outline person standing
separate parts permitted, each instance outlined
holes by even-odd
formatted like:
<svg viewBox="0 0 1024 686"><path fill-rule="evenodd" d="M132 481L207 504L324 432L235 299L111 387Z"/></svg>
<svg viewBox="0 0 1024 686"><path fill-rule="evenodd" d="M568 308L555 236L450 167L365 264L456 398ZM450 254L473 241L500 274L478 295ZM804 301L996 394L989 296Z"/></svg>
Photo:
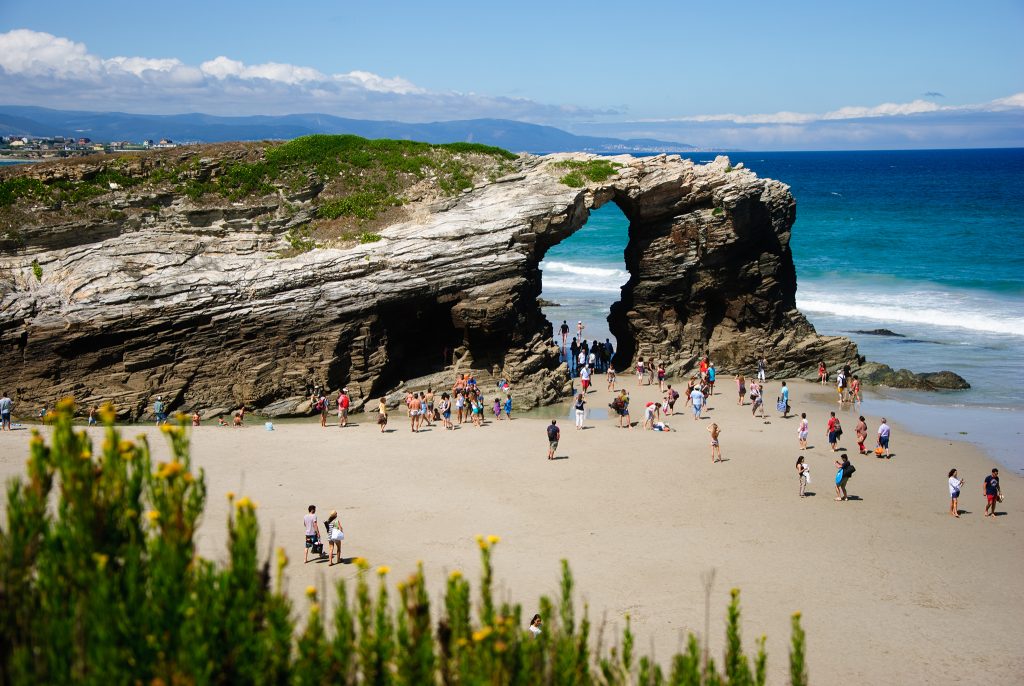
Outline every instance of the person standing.
<svg viewBox="0 0 1024 686"><path fill-rule="evenodd" d="M705 397L699 387L695 387L691 393L690 397L693 407L693 413L695 421L699 419L701 415Z"/></svg>
<svg viewBox="0 0 1024 686"><path fill-rule="evenodd" d="M308 563L308 559L309 553L319 538L319 531L316 516L316 505L308 505L308 514L304 516L305 536L305 552L304 563Z"/></svg>
<svg viewBox="0 0 1024 686"><path fill-rule="evenodd" d="M11 415L13 406L13 402L6 392L3 392L2 396L0 396L0 428L4 431L11 431Z"/></svg>
<svg viewBox="0 0 1024 686"><path fill-rule="evenodd" d="M610 392L615 392L616 376L616 372L614 367L610 362L606 371L607 390Z"/></svg>
<svg viewBox="0 0 1024 686"><path fill-rule="evenodd" d="M560 436L560 431L556 419L552 419L550 425L546 428L546 432L549 444L548 456L548 460L553 460L557 449Z"/></svg>
<svg viewBox="0 0 1024 686"><path fill-rule="evenodd" d="M763 390L760 382L751 382L751 389L752 411L752 417L756 415L760 408L760 416L763 420L765 416L763 408Z"/></svg>
<svg viewBox="0 0 1024 686"><path fill-rule="evenodd" d="M340 394L337 402L338 408L338 427L347 427L347 422L349 409L351 404L351 400L347 388L343 388Z"/></svg>
<svg viewBox="0 0 1024 686"><path fill-rule="evenodd" d="M574 404L575 416L575 424L577 429L582 431L585 417L585 410L586 402L584 394L580 393L576 397Z"/></svg>
<svg viewBox="0 0 1024 686"><path fill-rule="evenodd" d="M887 422L886 418L882 417L880 425L878 429L878 445L882 448L886 459L890 459L889 444L891 432L891 429Z"/></svg>
<svg viewBox="0 0 1024 686"><path fill-rule="evenodd" d="M156 419L156 426L160 426L165 423L167 419L166 408L161 396L157 396L154 402L153 409Z"/></svg>
<svg viewBox="0 0 1024 686"><path fill-rule="evenodd" d="M674 406L680 395L678 391L674 389L671 384L668 384L665 398L667 405L666 415L674 415Z"/></svg>
<svg viewBox="0 0 1024 686"><path fill-rule="evenodd" d="M810 481L809 469L804 460L804 456L800 455L796 461L796 470L798 474L799 490L799 498L806 498L805 491L806 486Z"/></svg>
<svg viewBox="0 0 1024 686"><path fill-rule="evenodd" d="M708 395L709 399L713 394L714 392L714 388L716 377L716 369L713 362L709 364L707 375L708 387Z"/></svg>
<svg viewBox="0 0 1024 686"><path fill-rule="evenodd" d="M767 362L766 358L762 354L762 357L758 360L757 364L758 372L758 381L762 383L766 381L766 372Z"/></svg>
<svg viewBox="0 0 1024 686"><path fill-rule="evenodd" d="M325 523L325 528L330 549L329 566L334 566L335 552L337 555L337 564L342 564L342 542L345 536L338 514L336 510L332 510L329 514L329 516Z"/></svg>
<svg viewBox="0 0 1024 686"><path fill-rule="evenodd" d="M388 421L388 416L385 397L381 397L379 400L378 409L378 417L377 422L380 428L380 433L385 433L385 428Z"/></svg>
<svg viewBox="0 0 1024 686"><path fill-rule="evenodd" d="M665 363L662 361L657 364L657 377L659 388L659 393L664 393L666 374Z"/></svg>
<svg viewBox="0 0 1024 686"><path fill-rule="evenodd" d="M591 374L589 365L584 364L581 368L580 374L582 393L584 394L588 393L590 385Z"/></svg>
<svg viewBox="0 0 1024 686"><path fill-rule="evenodd" d="M819 382L821 385L825 385L828 376L826 367L824 361L819 361L818 370Z"/></svg>
<svg viewBox="0 0 1024 686"><path fill-rule="evenodd" d="M568 325L566 320L564 320L560 328L561 336L563 355L566 348L567 343L567 339L570 329Z"/></svg>
<svg viewBox="0 0 1024 686"><path fill-rule="evenodd" d="M827 434L829 443L832 451L834 452L837 450L838 436L837 428L839 421L834 411L830 412L830 417L827 424Z"/></svg>
<svg viewBox="0 0 1024 686"><path fill-rule="evenodd" d="M643 356L639 356L636 365L636 373L638 381L638 387L642 385L645 373L645 365Z"/></svg>
<svg viewBox="0 0 1024 686"><path fill-rule="evenodd" d="M789 390L785 381L781 381L781 395L780 404L782 405L781 409L784 419L788 417L788 413L790 409L789 396Z"/></svg>
<svg viewBox="0 0 1024 686"><path fill-rule="evenodd" d="M712 423L707 429L710 434L711 455L713 464L714 463L722 460L719 437L720 435L720 430L717 423Z"/></svg>
<svg viewBox="0 0 1024 686"><path fill-rule="evenodd" d="M997 503L1002 499L999 477L999 469L992 468L990 475L985 477L983 488L987 500L985 511L985 516L995 516Z"/></svg>
<svg viewBox="0 0 1024 686"><path fill-rule="evenodd" d="M855 471L855 467L850 462L847 455L845 453L841 455L841 461L836 459L835 464L838 469L836 477L836 501L845 501L849 499L846 487L849 480Z"/></svg>
<svg viewBox="0 0 1024 686"><path fill-rule="evenodd" d="M864 416L859 416L858 423L855 428L855 433L859 450L859 454L864 455L867 451L865 445L868 429Z"/></svg>
<svg viewBox="0 0 1024 686"><path fill-rule="evenodd" d="M533 638L537 638L542 632L541 625L542 627L542 622L541 615L535 614L531 620L530 624L528 628Z"/></svg>
<svg viewBox="0 0 1024 686"><path fill-rule="evenodd" d="M957 468L950 469L948 481L951 501L950 508L950 514L959 519L958 499L965 480L959 478Z"/></svg>
<svg viewBox="0 0 1024 686"><path fill-rule="evenodd" d="M800 447L800 450L807 450L807 443L809 428L809 424L805 413L801 413L801 420L798 429L798 439Z"/></svg>
<svg viewBox="0 0 1024 686"><path fill-rule="evenodd" d="M512 419L512 412L513 404L511 394L506 394L506 398L504 404L504 411L507 419L511 421Z"/></svg>
<svg viewBox="0 0 1024 686"><path fill-rule="evenodd" d="M861 402L861 385L857 375L853 375L850 385L850 398L858 409Z"/></svg>
<svg viewBox="0 0 1024 686"><path fill-rule="evenodd" d="M582 341L582 333L585 328L585 326L582 321L578 321L576 328L577 330L577 338Z"/></svg>
<svg viewBox="0 0 1024 686"><path fill-rule="evenodd" d="M738 395L738 400L737 404L742 407L746 392L746 384L744 376L740 373L736 378L737 387Z"/></svg>

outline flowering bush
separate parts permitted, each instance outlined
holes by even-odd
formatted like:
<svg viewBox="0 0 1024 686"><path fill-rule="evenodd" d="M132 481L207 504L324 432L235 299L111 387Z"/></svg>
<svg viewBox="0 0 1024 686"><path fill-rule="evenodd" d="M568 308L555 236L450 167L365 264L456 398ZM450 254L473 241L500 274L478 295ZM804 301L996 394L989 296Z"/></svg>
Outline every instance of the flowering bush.
<svg viewBox="0 0 1024 686"><path fill-rule="evenodd" d="M619 647L592 654L589 619L575 616L572 575L563 560L560 598L539 601L546 627L536 640L527 630L519 605L497 604L492 595L492 554L499 537L479 537L483 572L477 598L460 572L451 573L439 617L432 614L422 568L397 585L397 599L391 600L386 566L377 567L373 583L366 560L355 561L361 571L352 590L339 581L333 617L324 618L316 588L307 588L308 615L300 631L294 623L291 603L280 587L288 556L279 549L274 563L258 560L256 503L230 494L228 561L220 566L195 555L194 538L206 498L203 471L193 472L184 417L164 430L171 444L173 460L153 465L145 438L122 441L110 411L103 413L107 437L95 453L86 433L73 431L71 402L63 402L51 417L53 432L49 446L38 433L32 436L26 477L8 484L7 523L0 535L0 683L205 684L610 684L764 684L766 659L762 639L752 665L740 646L738 592L734 591L729 610L723 673L703 655L697 639L691 635L685 652L674 657L666 670L647 657L635 658L628 619ZM805 684L802 630L795 614L790 665L792 684Z"/></svg>

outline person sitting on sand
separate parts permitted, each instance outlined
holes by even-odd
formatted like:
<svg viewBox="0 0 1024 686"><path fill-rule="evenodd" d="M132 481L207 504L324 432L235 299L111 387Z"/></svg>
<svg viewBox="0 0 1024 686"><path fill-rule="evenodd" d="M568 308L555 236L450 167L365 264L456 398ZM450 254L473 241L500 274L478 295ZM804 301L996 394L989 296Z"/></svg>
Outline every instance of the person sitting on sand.
<svg viewBox="0 0 1024 686"><path fill-rule="evenodd" d="M717 423L712 423L707 429L710 434L711 455L713 463L720 461L723 461L722 458L719 439L720 434L720 430Z"/></svg>
<svg viewBox="0 0 1024 686"><path fill-rule="evenodd" d="M198 411L194 411L191 417L191 423L193 427L198 427L201 423L201 417Z"/></svg>
<svg viewBox="0 0 1024 686"><path fill-rule="evenodd" d="M224 419L222 416L218 415L217 419L219 427L220 426L228 426L228 424Z"/></svg>

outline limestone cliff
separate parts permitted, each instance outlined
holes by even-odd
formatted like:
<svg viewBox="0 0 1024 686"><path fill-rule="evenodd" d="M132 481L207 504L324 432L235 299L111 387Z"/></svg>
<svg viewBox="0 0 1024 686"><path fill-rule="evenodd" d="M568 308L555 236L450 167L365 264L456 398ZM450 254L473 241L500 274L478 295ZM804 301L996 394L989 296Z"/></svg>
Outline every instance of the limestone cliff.
<svg viewBox="0 0 1024 686"><path fill-rule="evenodd" d="M587 175L592 155L524 156L471 168L463 188L432 184L431 174L416 173L367 233L340 233L303 253L317 238L306 230L322 218L333 181L321 162L284 182L269 175L243 185L224 185L242 171L224 171L228 153L196 148L186 162L200 187L159 185L152 160L103 158L70 166L59 162L0 172L8 192L0 266L0 349L3 386L25 403L48 403L71 394L86 404L111 400L124 417L139 417L158 392L170 399L172 408L216 412L243 404L275 415L300 411L310 386L347 387L359 401L375 398L418 376L471 369L512 382L520 408L554 401L567 393L569 383L538 301L543 253L584 225L591 209L615 201L630 220L626 263L631 276L608 320L619 342L616 364L624 369L638 353L668 359L676 370L686 369L707 350L723 372L748 371L759 354L768 356L773 376L811 374L821 358L831 365L860 361L855 346L845 338L819 336L795 307L796 275L788 243L796 205L786 185L731 166L725 157L703 166L675 156L613 158L605 174ZM55 202L47 189L83 180L103 181L89 197ZM274 146L245 148L246 164L262 164ZM453 151L455 161L477 153Z"/></svg>

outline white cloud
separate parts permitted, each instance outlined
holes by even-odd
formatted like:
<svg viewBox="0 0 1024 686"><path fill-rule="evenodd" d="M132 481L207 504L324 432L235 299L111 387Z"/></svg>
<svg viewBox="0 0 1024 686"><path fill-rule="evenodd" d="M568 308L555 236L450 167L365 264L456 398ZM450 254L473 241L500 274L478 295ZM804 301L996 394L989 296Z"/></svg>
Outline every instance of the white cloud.
<svg viewBox="0 0 1024 686"><path fill-rule="evenodd" d="M6 103L82 109L122 109L127 111L170 113L201 111L213 114L282 114L309 111L376 119L453 119L493 117L538 121L596 116L613 112L540 103L526 99L463 93L429 91L400 76L383 76L363 70L326 74L312 67L273 62L251 65L222 55L192 66L176 58L125 56L104 59L90 53L86 45L47 33L19 29L0 34L0 97Z"/></svg>
<svg viewBox="0 0 1024 686"><path fill-rule="evenodd" d="M1009 108L1024 108L1024 92L984 103L955 106L943 106L919 98L907 103L884 103L873 106L847 106L824 113L804 113L785 111L771 113L742 115L729 113L723 114L705 114L662 119L640 120L649 123L660 122L687 122L704 123L719 122L746 125L773 124L781 125L807 124L820 121L833 121L902 116L936 112L978 111L985 112L999 111Z"/></svg>

